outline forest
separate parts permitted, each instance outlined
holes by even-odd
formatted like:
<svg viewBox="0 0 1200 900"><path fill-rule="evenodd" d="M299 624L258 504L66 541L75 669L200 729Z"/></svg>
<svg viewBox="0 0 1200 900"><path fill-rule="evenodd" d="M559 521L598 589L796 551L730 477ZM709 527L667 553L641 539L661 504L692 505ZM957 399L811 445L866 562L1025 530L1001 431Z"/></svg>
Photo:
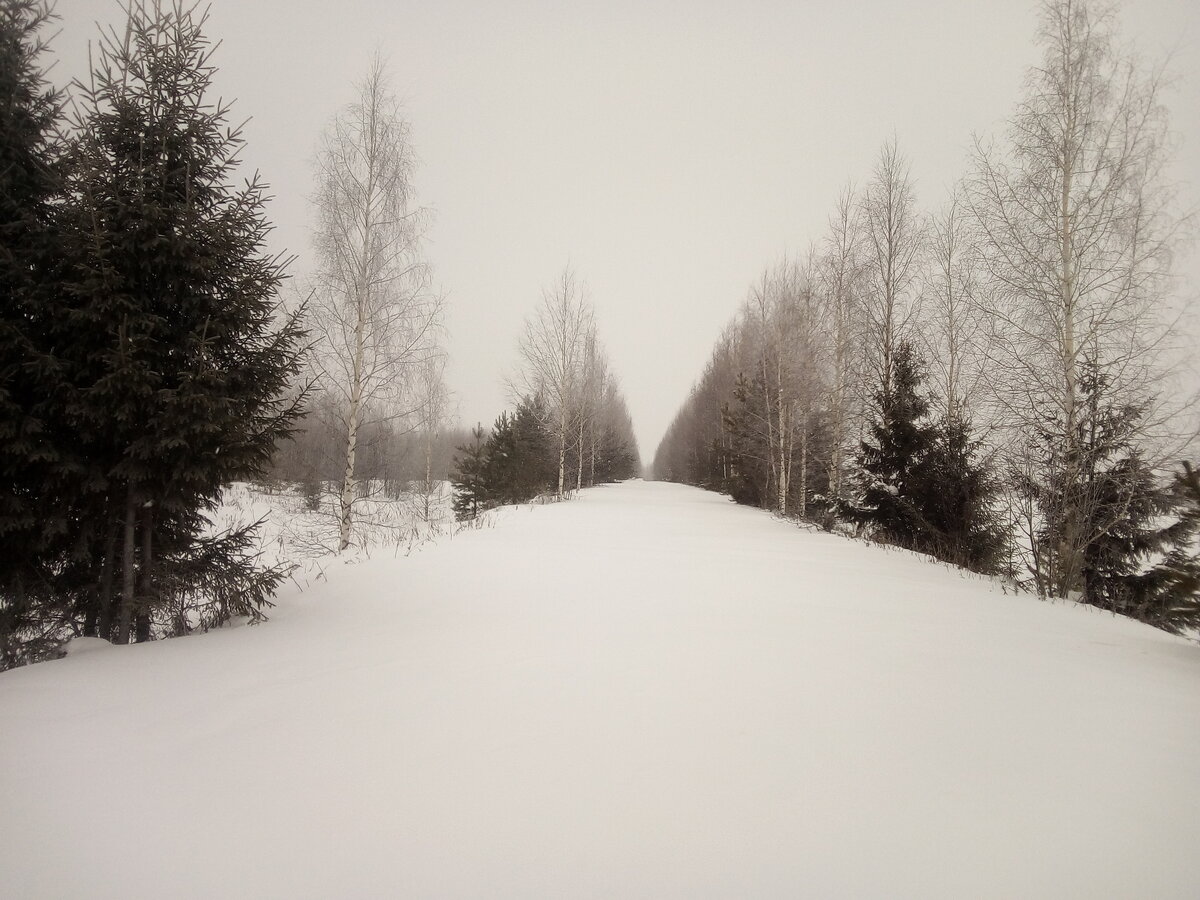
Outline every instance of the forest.
<svg viewBox="0 0 1200 900"><path fill-rule="evenodd" d="M1200 626L1194 539L1200 523L1200 481L1187 459L1196 431L1195 385L1189 379L1195 344L1171 275L1172 262L1195 219L1164 175L1171 150L1164 69L1146 65L1121 42L1114 10L1065 0L1043 5L1036 37L1041 54L1000 137L976 136L965 172L933 212L919 206L907 159L895 138L886 140L863 184L848 184L808 251L768 267L757 277L657 450L653 467L656 478L704 486L780 514L920 552L981 573L1003 575L1045 597L1068 597L1177 632Z"/></svg>
<svg viewBox="0 0 1200 900"><path fill-rule="evenodd" d="M463 526L499 505L567 499L582 488L638 477L643 467L626 396L604 341L588 283L568 264L531 305L505 377L509 404L491 424L460 425L448 379L447 293L437 285L426 251L433 211L416 197L417 150L385 60L377 53L313 143L310 248L304 259L270 249L269 185L240 164L245 141L232 106L213 94L215 42L203 8L179 2L131 3L123 26L100 29L87 76L58 88L49 81L55 10L42 0L6 0L0 20L0 199L4 254L0 255L0 541L0 668L44 658L78 635L126 644L263 619L295 561L264 552L263 520L220 526L218 511L234 483L297 498L320 520L306 546L338 557L368 550L379 504L406 504L411 536L433 529L443 499ZM654 455L653 477L709 488L794 520L922 553L1051 598L1070 598L1178 633L1199 627L1200 480L1189 461L1197 425L1190 320L1173 284L1172 263L1195 222L1166 176L1172 147L1164 67L1147 65L1122 43L1115 11L1072 0L1043 3L1036 38L1041 55L1000 136L975 136L965 170L936 210L923 210L899 140L885 139L873 170L847 185L809 249L765 267L727 327Z"/></svg>
<svg viewBox="0 0 1200 900"><path fill-rule="evenodd" d="M380 56L373 57L352 96L314 140L311 254L304 274L290 278L297 258L269 251L269 190L262 177L239 168L244 141L231 105L213 96L215 42L207 32L208 12L194 3L131 3L124 26L100 30L89 75L61 90L48 81L55 10L42 0L6 0L0 13L0 197L4 252L0 257L0 541L0 670L45 658L74 636L97 637L121 644L208 630L234 620L262 621L295 561L263 557L262 519L218 528L217 514L229 485L241 481L295 493L329 524L329 535L307 541L314 552L348 553L363 536L365 509L399 504L430 524L458 448L484 437L457 425L445 376L444 294L435 287L423 248L431 211L416 201L411 130ZM486 493L474 474L470 505L479 508L633 475L640 463L624 401L596 334L591 308L567 273L557 307L549 299L521 341L520 406L470 458L491 460ZM497 481L503 442L521 475Z"/></svg>
<svg viewBox="0 0 1200 900"><path fill-rule="evenodd" d="M455 897L1200 898L1195 845L1200 826L1200 247L1200 4L1175 0L852 3L382 3L377 0L0 0L0 898Z"/></svg>

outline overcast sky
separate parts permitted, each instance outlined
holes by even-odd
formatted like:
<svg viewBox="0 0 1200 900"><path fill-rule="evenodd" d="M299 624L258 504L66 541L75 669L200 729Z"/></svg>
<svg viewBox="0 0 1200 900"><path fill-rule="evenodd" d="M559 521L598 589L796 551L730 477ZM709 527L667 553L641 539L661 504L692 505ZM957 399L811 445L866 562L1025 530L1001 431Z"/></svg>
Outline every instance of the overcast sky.
<svg viewBox="0 0 1200 900"><path fill-rule="evenodd" d="M309 267L311 164L319 132L351 94L375 49L383 53L405 106L421 165L415 178L420 202L436 211L426 254L449 301L449 380L463 424L489 423L508 403L503 381L514 365L519 331L542 291L569 262L589 287L602 334L627 397L644 459L651 459L660 437L704 365L714 341L763 266L820 238L841 186L867 180L882 141L894 134L910 161L921 208L933 211L964 168L971 134L996 131L1017 101L1024 71L1034 61L1035 3L1018 0L859 0L851 2L540 2L212 0L209 34L222 43L215 57L220 93L235 100L235 118L250 117L244 161L271 182L276 247L298 254L296 274ZM1151 58L1173 52L1172 124L1180 144L1175 173L1191 206L1200 201L1200 4L1192 0L1127 0L1122 14L1123 34ZM83 72L97 23L122 23L121 7L113 0L58 0L57 80ZM1200 273L1195 253L1179 265L1194 292Z"/></svg>

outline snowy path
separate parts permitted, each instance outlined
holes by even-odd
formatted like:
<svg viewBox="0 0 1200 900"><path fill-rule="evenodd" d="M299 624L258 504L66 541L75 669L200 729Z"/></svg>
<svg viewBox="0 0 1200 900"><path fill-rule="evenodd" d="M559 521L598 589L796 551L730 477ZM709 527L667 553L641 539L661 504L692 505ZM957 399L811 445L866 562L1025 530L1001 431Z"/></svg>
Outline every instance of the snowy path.
<svg viewBox="0 0 1200 900"><path fill-rule="evenodd" d="M0 676L0 896L14 897L1200 897L1200 647L1095 611L1015 597L910 556L801 530L697 489L639 482L592 490L572 504L502 511L494 527L464 534L407 558L345 567L302 595L284 596L269 625L132 648L104 648Z"/></svg>

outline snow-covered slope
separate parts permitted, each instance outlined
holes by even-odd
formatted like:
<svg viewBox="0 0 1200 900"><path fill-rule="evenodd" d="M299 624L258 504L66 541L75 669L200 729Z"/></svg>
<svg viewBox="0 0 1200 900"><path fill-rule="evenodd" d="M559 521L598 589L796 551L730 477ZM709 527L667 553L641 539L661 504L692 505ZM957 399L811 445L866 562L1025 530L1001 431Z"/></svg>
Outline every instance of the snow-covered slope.
<svg viewBox="0 0 1200 900"><path fill-rule="evenodd" d="M6 897L1200 897L1200 648L1138 624L1075 606L1043 603L914 557L805 531L698 489L636 482L588 491L575 503L501 511L492 526L456 535L411 556L339 568L302 594L284 595L269 624L131 648L85 648L66 659L0 675L0 894Z"/></svg>

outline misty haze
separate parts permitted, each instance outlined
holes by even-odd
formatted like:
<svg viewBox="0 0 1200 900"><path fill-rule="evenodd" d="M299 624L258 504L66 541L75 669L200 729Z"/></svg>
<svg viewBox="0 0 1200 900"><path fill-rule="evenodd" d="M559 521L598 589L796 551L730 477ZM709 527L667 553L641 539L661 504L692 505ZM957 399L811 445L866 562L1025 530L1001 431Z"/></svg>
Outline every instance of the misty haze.
<svg viewBox="0 0 1200 900"><path fill-rule="evenodd" d="M302 0L0 0L0 898L451 897L1199 897L1200 771L1200 320L1200 6L1179 0L856 3L321 3Z"/></svg>

